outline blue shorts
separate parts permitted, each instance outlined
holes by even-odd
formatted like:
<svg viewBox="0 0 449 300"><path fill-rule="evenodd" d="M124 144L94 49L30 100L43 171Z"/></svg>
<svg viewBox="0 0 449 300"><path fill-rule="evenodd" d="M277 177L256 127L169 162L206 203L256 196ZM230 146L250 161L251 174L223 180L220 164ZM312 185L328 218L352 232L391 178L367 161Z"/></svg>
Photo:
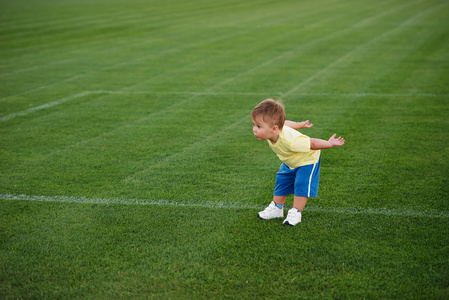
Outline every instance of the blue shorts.
<svg viewBox="0 0 449 300"><path fill-rule="evenodd" d="M316 164L301 166L292 170L287 166L283 162L276 176L276 183L274 193L275 196L284 196L292 194L296 196L303 197L317 197L318 187L319 183L320 165L321 157Z"/></svg>

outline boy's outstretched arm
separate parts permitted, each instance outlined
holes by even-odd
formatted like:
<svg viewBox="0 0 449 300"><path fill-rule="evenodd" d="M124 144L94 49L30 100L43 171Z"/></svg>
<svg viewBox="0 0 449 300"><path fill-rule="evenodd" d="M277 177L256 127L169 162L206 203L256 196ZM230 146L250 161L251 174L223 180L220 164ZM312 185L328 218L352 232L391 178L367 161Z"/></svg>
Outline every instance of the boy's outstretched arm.
<svg viewBox="0 0 449 300"><path fill-rule="evenodd" d="M337 134L335 134L327 141L324 140L311 138L310 141L310 149L313 150L317 150L330 148L336 146L340 146L344 145L345 141L342 137L335 138Z"/></svg>
<svg viewBox="0 0 449 300"><path fill-rule="evenodd" d="M292 128L296 130L296 129L305 128L309 128L313 126L313 124L309 123L309 120L308 120L301 122L295 122L287 120L285 120L284 125L285 125Z"/></svg>

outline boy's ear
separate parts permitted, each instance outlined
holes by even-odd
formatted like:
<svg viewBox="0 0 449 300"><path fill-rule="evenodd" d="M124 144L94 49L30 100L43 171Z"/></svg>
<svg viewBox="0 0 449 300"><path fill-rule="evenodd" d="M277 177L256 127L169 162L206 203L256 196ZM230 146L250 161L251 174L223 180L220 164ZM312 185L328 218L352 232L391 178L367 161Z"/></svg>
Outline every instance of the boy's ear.
<svg viewBox="0 0 449 300"><path fill-rule="evenodd" d="M272 128L272 132L275 133L280 131L279 126L278 125L274 125Z"/></svg>

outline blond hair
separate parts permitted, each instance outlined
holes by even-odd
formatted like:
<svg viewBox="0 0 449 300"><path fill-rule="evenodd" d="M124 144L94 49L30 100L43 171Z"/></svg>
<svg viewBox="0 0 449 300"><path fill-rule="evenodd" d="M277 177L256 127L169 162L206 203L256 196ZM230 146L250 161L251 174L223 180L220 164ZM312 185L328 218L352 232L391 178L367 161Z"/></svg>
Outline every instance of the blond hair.
<svg viewBox="0 0 449 300"><path fill-rule="evenodd" d="M277 125L282 130L285 120L285 111L283 106L281 102L273 99L266 99L258 104L251 113L251 117L252 121L261 120L271 126Z"/></svg>

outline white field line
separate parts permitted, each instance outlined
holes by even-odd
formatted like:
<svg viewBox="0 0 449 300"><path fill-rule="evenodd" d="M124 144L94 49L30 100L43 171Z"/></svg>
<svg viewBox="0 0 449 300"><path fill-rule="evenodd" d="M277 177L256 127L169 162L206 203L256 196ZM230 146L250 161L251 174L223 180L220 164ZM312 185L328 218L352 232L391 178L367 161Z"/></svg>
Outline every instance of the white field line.
<svg viewBox="0 0 449 300"><path fill-rule="evenodd" d="M0 78L6 77L12 75L20 74L21 73L39 70L43 69L45 67L49 67L62 64L73 62L74 58L69 58L71 59L60 60L62 61L57 61L45 64L44 66L40 65L37 65L33 66L23 69L12 71L8 73L0 74Z"/></svg>
<svg viewBox="0 0 449 300"><path fill-rule="evenodd" d="M0 194L0 199L6 200L17 201L46 202L57 202L87 204L107 204L134 205L147 205L164 206L187 207L195 207L215 209L249 209L258 210L266 208L266 204L255 204L216 202L189 202L166 200L163 199L159 200L133 199L119 198L94 198L70 196L47 196L25 195ZM306 206L305 212L336 213L341 214L355 214L412 217L437 218L449 218L449 212L423 211L398 209L376 208L361 208L351 207L343 208L310 206Z"/></svg>
<svg viewBox="0 0 449 300"><path fill-rule="evenodd" d="M29 108L9 115L4 116L0 118L0 122L2 122L10 120L20 116L26 115L33 112L44 109L52 107L63 103L68 101L86 96L92 94L92 92L90 92L86 91L81 93L70 96L54 101L50 102L34 107Z"/></svg>
<svg viewBox="0 0 449 300"><path fill-rule="evenodd" d="M85 91L85 92L80 93L55 101L46 103L42 105L35 107L30 108L19 112L4 116L0 118L0 122L2 122L7 121L16 117L21 116L37 111L52 107L63 103L68 101L86 96L92 93L92 92Z"/></svg>
<svg viewBox="0 0 449 300"><path fill-rule="evenodd" d="M38 106L34 107L15 113L1 117L0 122L8 121L16 117L26 115L30 113L56 106L72 100L80 98L93 94L129 95L136 94L172 95L187 95L210 96L262 96L267 97L288 95L299 96L334 96L357 97L367 97L371 96L376 97L449 97L449 94L421 93L414 94L396 93L337 93L299 93L265 92L206 92L184 91L174 91L170 92L156 91L116 91L100 90L98 91L86 91Z"/></svg>

